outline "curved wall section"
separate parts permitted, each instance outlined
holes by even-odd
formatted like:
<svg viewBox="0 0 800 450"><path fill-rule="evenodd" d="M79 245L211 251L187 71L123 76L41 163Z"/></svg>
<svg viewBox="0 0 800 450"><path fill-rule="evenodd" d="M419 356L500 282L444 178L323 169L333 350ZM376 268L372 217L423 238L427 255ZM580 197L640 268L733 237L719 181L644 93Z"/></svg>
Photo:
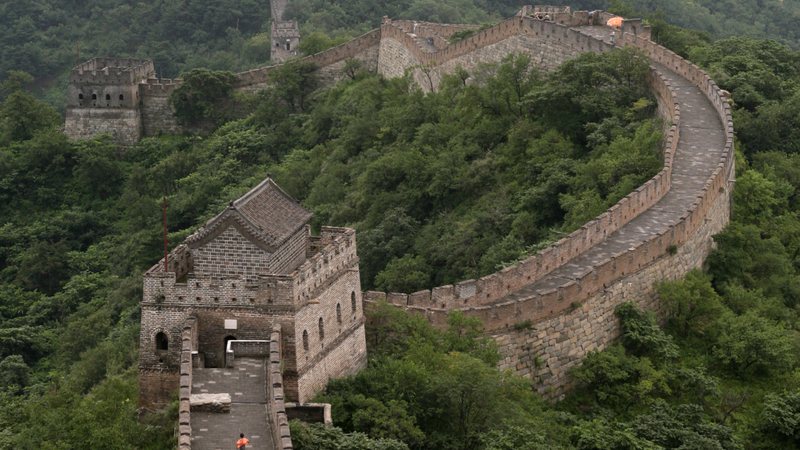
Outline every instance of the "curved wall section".
<svg viewBox="0 0 800 450"><path fill-rule="evenodd" d="M636 46L651 62L650 85L658 100L658 111L665 121L664 167L657 175L596 218L543 251L495 274L411 294L367 292L362 296L367 303L380 299L423 314L434 324L445 325L448 312L458 310L482 320L488 333L495 337L504 355L502 365L532 378L541 392L556 397L570 384L566 373L589 351L603 348L618 335L618 324L612 310L623 301L632 300L649 309L659 309L652 292L655 281L676 278L701 265L713 245L713 235L728 223L734 171L733 128L729 100L702 69L649 40L649 30L638 20L624 21L620 31L605 27L606 13L571 12L568 8L535 8L524 8L520 14L450 45L447 41L453 33L470 27L384 20L382 26L351 41L299 60L315 64L325 85L352 75L355 65L391 77L408 75L424 90L436 90L442 77L460 67L470 71L517 53L527 54L540 68L551 69L584 52L604 52L616 46ZM120 143L131 143L143 136L181 132L167 98L181 80L155 80L151 63L116 59L119 70L97 68L111 62L94 60L73 70L71 104L64 127L70 136L82 138L109 130ZM278 66L271 66L236 74L236 90L257 91L272 83L271 74ZM302 279L294 286L276 278L274 289L294 289L293 302L322 288ZM114 92L104 109L86 103L89 83ZM315 375L327 362L308 363L303 376L321 385L323 378ZM295 381L287 379L286 392L298 389ZM348 270L330 261L326 270ZM171 263L179 270L187 262L179 258ZM348 258L355 259L355 245L345 252ZM177 282L161 279L164 290Z"/></svg>
<svg viewBox="0 0 800 450"><path fill-rule="evenodd" d="M543 251L512 267L481 278L410 294L367 292L364 297L368 302L383 299L391 303L425 315L433 324L445 326L448 312L458 310L482 320L487 331L497 340L504 358L500 366L532 378L542 394L557 398L569 385L568 370L580 362L589 351L603 348L618 336L618 322L612 311L623 301L632 301L649 310L659 310L652 288L659 280L679 278L693 268L700 267L713 245L713 236L727 224L730 211L730 192L733 181L733 131L729 101L705 72L672 52L650 41L643 34L624 33L586 23L584 27L570 27L518 16L438 52L427 52L412 40L399 38L397 30L386 33L391 24L384 24L382 32L390 36L388 46L394 53L410 55L407 59L395 58L392 62L410 72L423 89L436 88L435 74L445 74L460 66L469 70L484 62L495 62L512 53L525 53L548 69L584 51L602 52L616 45L638 47L652 62L650 84L659 101L659 111L667 124L664 150L665 164L662 171L600 216ZM380 60L378 69L387 75L401 72L397 67L387 70ZM642 31L637 23L624 29ZM430 86L418 75L424 71Z"/></svg>

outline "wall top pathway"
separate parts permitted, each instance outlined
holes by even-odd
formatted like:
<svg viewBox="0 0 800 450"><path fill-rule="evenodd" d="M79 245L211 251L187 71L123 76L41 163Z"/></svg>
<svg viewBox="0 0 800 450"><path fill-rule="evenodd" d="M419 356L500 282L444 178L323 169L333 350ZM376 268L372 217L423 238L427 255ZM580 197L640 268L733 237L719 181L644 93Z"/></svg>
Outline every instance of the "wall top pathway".
<svg viewBox="0 0 800 450"><path fill-rule="evenodd" d="M202 411L191 412L192 440L191 448L195 450L211 450L223 448L234 448L240 433L244 433L252 443L246 448L251 449L273 450L275 445L269 423L269 405L266 398L267 373L265 357L236 358L233 368L194 368L192 387L192 393L214 394L229 393L232 400L230 413L217 413Z"/></svg>
<svg viewBox="0 0 800 450"><path fill-rule="evenodd" d="M725 95L702 70L670 51L652 42L644 36L595 25L569 27L551 23L526 26L527 18L516 18L518 26L509 21L497 26L504 33L486 42L490 46L514 32L512 25L522 30L532 27L552 28L550 35L567 36L569 31L602 43L596 51L604 51L612 42L619 46L636 46L652 61L652 84L661 104L660 109L666 120L673 124L666 138L665 153L673 146L674 154L665 154L665 173L654 197L647 192L655 179L642 186L604 214L545 251L513 267L482 278L409 294L367 292L366 300L386 299L391 303L424 313L435 324L445 324L448 311L459 310L482 319L489 332L507 329L519 322L529 320L534 323L565 312L590 296L681 246L704 223L711 204L730 189L734 173L732 152L733 130L729 104ZM491 30L482 31L482 41L494 35ZM469 47L476 45L466 40L460 46ZM429 60L443 60L434 54ZM413 45L412 41L404 40L403 45Z"/></svg>

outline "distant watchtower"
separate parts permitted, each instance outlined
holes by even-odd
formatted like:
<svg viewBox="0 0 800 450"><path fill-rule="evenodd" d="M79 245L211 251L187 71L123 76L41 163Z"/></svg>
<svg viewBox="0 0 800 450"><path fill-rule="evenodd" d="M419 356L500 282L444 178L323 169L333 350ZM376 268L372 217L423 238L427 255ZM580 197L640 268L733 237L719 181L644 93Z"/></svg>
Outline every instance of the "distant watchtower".
<svg viewBox="0 0 800 450"><path fill-rule="evenodd" d="M300 33L298 25L296 21L283 21L279 22L273 21L271 31L271 38L272 42L270 58L272 62L277 63L283 62L299 54Z"/></svg>
<svg viewBox="0 0 800 450"><path fill-rule="evenodd" d="M274 63L281 63L299 54L300 35L299 26L296 21L287 21L283 19L284 11L288 0L271 0L271 14L272 18L271 31L271 44L270 60Z"/></svg>
<svg viewBox="0 0 800 450"><path fill-rule="evenodd" d="M111 134L116 142L124 144L134 144L142 137L142 124L140 111L139 84L156 75L152 60L117 58L94 58L75 67L70 74L67 95L67 103L65 127L65 134L72 139L85 139L101 133Z"/></svg>

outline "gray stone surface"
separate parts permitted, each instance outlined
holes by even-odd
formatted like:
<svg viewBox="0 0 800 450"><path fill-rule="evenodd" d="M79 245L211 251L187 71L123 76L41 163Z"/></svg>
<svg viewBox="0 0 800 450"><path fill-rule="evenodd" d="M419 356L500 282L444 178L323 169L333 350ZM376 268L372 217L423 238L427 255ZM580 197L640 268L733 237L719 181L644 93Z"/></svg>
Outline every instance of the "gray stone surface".
<svg viewBox="0 0 800 450"><path fill-rule="evenodd" d="M252 443L247 449L264 450L275 448L268 421L269 406L266 400L266 391L267 375L265 358L254 358L247 357L236 359L232 368L194 368L192 394L214 394L229 393L231 397L231 411L226 414L193 411L191 415L192 439L192 449L199 450L233 449L240 433L244 433Z"/></svg>

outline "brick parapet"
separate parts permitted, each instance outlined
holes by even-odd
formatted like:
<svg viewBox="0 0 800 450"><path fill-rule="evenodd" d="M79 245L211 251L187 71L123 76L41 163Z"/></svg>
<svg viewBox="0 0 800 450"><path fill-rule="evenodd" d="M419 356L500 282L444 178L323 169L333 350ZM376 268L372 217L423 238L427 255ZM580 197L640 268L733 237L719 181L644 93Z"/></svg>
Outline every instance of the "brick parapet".
<svg viewBox="0 0 800 450"><path fill-rule="evenodd" d="M315 54L299 58L295 61L302 62L307 62L315 65L318 67L323 67L352 58L354 58L371 48L379 45L381 37L381 31L377 29L366 33L352 40ZM248 88L255 86L262 88L269 83L270 75L273 71L281 67L283 65L272 65L266 67L258 68L242 72L236 74L235 88L241 90L248 90Z"/></svg>
<svg viewBox="0 0 800 450"><path fill-rule="evenodd" d="M180 378L179 387L179 416L178 423L179 427L178 450L191 450L191 415L190 401L192 384L193 364L193 352L196 347L197 323L196 318L190 317L185 322L181 334Z"/></svg>
<svg viewBox="0 0 800 450"><path fill-rule="evenodd" d="M373 292L365 293L365 299L370 300L384 298L390 303L405 307L411 307L430 312L425 314L442 317L434 321L446 322L446 314L452 309L482 311L487 310L489 315L506 316L496 311L497 308L508 309L510 304L494 304L499 299L541 279L598 243L659 201L669 191L674 156L679 139L680 107L674 100L674 89L656 68L650 71L649 81L660 105L666 105L661 110L666 112L664 120L667 125L663 149L664 165L662 170L647 182L625 197L607 211L541 252L528 258L514 266L476 280L466 280L453 285L442 286L409 294L399 293L380 294ZM568 297L562 292L557 291L544 293L547 299ZM571 285L565 285L564 290L574 289Z"/></svg>
<svg viewBox="0 0 800 450"><path fill-rule="evenodd" d="M178 78L174 79L154 78L150 78L139 84L139 88L140 96L145 97L169 97L173 91L182 85L184 79Z"/></svg>
<svg viewBox="0 0 800 450"><path fill-rule="evenodd" d="M284 392L282 368L282 338L280 325L274 325L270 334L269 349L269 357L267 394L267 398L270 405L269 410L271 414L271 427L276 449L285 450L289 450L293 448L286 409Z"/></svg>
<svg viewBox="0 0 800 450"><path fill-rule="evenodd" d="M274 309L278 312L293 309L292 294L292 277L287 275L261 276L254 278L237 277L214 279L189 276L183 282L176 281L174 272L146 274L144 278L144 296L141 305L184 306L211 307L230 306L242 308Z"/></svg>
<svg viewBox="0 0 800 450"><path fill-rule="evenodd" d="M327 227L322 227L320 241L321 249L310 257L301 265L295 271L292 275L294 282L293 299L296 307L300 308L316 297L321 289L326 288L326 281L334 281L338 278L337 274L357 267L358 259L356 249L355 230L347 228Z"/></svg>
<svg viewBox="0 0 800 450"><path fill-rule="evenodd" d="M126 84L131 85L136 84L154 74L155 72L152 60L145 60L125 58L95 58L80 64L71 71L69 79L69 83L90 84Z"/></svg>

